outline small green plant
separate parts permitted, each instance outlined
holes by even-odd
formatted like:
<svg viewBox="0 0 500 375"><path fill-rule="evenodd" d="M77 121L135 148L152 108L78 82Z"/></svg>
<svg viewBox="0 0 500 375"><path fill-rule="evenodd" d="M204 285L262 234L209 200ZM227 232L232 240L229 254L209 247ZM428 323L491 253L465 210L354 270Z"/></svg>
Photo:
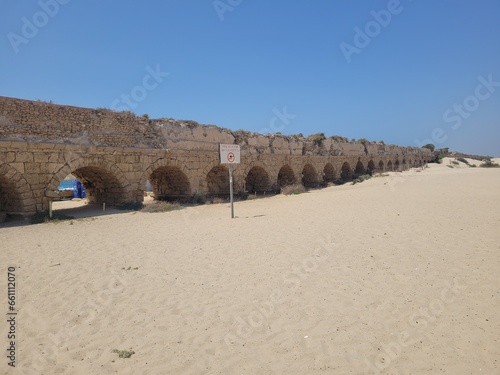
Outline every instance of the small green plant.
<svg viewBox="0 0 500 375"><path fill-rule="evenodd" d="M454 160L452 160L451 163L455 165L459 165L459 162Z"/></svg>
<svg viewBox="0 0 500 375"><path fill-rule="evenodd" d="M281 193L285 195L295 195L305 193L307 192L306 188L301 184L291 184L293 185L288 185L281 188Z"/></svg>
<svg viewBox="0 0 500 375"><path fill-rule="evenodd" d="M454 167L453 165L447 165L447 167L451 168L455 168Z"/></svg>
<svg viewBox="0 0 500 375"><path fill-rule="evenodd" d="M356 183L360 183L367 180L371 178L372 176L368 174L366 174L358 177L352 181L352 185L355 185Z"/></svg>
<svg viewBox="0 0 500 375"><path fill-rule="evenodd" d="M149 115L148 114L144 114L141 116L145 119L149 120Z"/></svg>
<svg viewBox="0 0 500 375"><path fill-rule="evenodd" d="M469 162L464 158L458 158L455 160L459 160L458 161L466 164L469 165Z"/></svg>
<svg viewBox="0 0 500 375"><path fill-rule="evenodd" d="M179 210L181 207L179 203L175 202L174 203L162 201L157 201L150 204L145 205L140 212L151 213L168 212L176 210Z"/></svg>
<svg viewBox="0 0 500 375"><path fill-rule="evenodd" d="M131 350L121 350L115 349L111 352L118 354L118 357L121 358L130 358L134 353L135 355L135 351Z"/></svg>

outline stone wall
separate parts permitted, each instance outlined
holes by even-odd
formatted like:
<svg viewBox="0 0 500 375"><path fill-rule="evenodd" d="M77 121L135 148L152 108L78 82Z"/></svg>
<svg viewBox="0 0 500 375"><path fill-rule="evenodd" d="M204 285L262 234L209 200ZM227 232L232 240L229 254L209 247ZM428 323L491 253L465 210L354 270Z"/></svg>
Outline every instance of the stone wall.
<svg viewBox="0 0 500 375"><path fill-rule="evenodd" d="M142 201L147 179L152 182L156 197L164 199L182 199L195 194L227 194L227 168L219 164L218 148L220 143L240 144L242 151L241 164L234 168L235 192L261 193L275 191L289 183L302 183L307 187L314 187L343 178L347 179L367 171L400 170L422 165L433 157L428 149L387 145L378 143L340 142L334 139L309 139L299 136L265 135L242 131L236 132L210 125L206 126L194 122L169 119L152 120L129 113L56 105L47 103L0 97L0 210L12 215L27 215L47 209L49 200L57 197L57 186L70 172L84 183L91 202L114 204Z"/></svg>

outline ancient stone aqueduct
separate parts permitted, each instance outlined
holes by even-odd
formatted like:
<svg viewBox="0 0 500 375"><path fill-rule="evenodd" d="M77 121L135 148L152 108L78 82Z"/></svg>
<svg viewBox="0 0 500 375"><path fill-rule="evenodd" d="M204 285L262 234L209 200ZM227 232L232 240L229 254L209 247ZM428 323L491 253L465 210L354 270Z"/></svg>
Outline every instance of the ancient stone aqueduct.
<svg viewBox="0 0 500 375"><path fill-rule="evenodd" d="M85 185L90 202L105 202L110 205L143 201L147 180L151 181L155 196L160 199L184 199L194 194L219 195L228 194L228 171L219 161L218 143L241 144L241 163L234 168L234 192L262 193L278 191L284 184L301 183L308 187L315 187L341 179L347 180L358 174L405 169L421 166L432 158L430 150L412 147L401 147L379 143L342 142L337 139L309 139L299 136L265 135L201 125L190 121L178 121L170 119L151 120L146 117L136 117L133 113L58 105L42 102L0 97L0 210L10 215L25 216L48 209L49 201L57 197L57 187L66 176L73 174Z"/></svg>

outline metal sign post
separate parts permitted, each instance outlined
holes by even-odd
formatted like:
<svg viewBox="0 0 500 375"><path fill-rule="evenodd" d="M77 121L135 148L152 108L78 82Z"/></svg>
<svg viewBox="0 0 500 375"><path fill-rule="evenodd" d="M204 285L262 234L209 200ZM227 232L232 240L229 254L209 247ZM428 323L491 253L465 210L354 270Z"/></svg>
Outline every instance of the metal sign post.
<svg viewBox="0 0 500 375"><path fill-rule="evenodd" d="M233 182L233 164L240 164L240 146L232 144L220 144L220 160L221 164L229 164L229 174L230 196L231 214L231 218L234 218L234 205Z"/></svg>
<svg viewBox="0 0 500 375"><path fill-rule="evenodd" d="M230 193L230 198L231 214L231 218L234 218L234 208L233 189L233 175L232 164L230 164L229 167L229 175Z"/></svg>

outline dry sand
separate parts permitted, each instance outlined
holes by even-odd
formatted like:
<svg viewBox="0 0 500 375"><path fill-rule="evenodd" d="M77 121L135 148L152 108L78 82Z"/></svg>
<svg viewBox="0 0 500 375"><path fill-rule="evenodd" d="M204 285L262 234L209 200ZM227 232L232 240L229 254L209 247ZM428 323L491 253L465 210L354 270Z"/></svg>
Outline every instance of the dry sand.
<svg viewBox="0 0 500 375"><path fill-rule="evenodd" d="M359 184L332 187L294 196L281 196L236 203L236 219L230 220L228 204L200 206L167 213L124 213L68 222L0 228L2 276L0 282L2 315L7 313L6 288L7 266L16 266L17 308L16 369L8 368L5 354L0 361L0 374L372 374L500 374L500 300L499 289L500 249L500 169L448 168L445 163L419 172L391 173ZM7 344L6 316L0 334L4 355ZM120 359L113 349L135 351L129 359Z"/></svg>

